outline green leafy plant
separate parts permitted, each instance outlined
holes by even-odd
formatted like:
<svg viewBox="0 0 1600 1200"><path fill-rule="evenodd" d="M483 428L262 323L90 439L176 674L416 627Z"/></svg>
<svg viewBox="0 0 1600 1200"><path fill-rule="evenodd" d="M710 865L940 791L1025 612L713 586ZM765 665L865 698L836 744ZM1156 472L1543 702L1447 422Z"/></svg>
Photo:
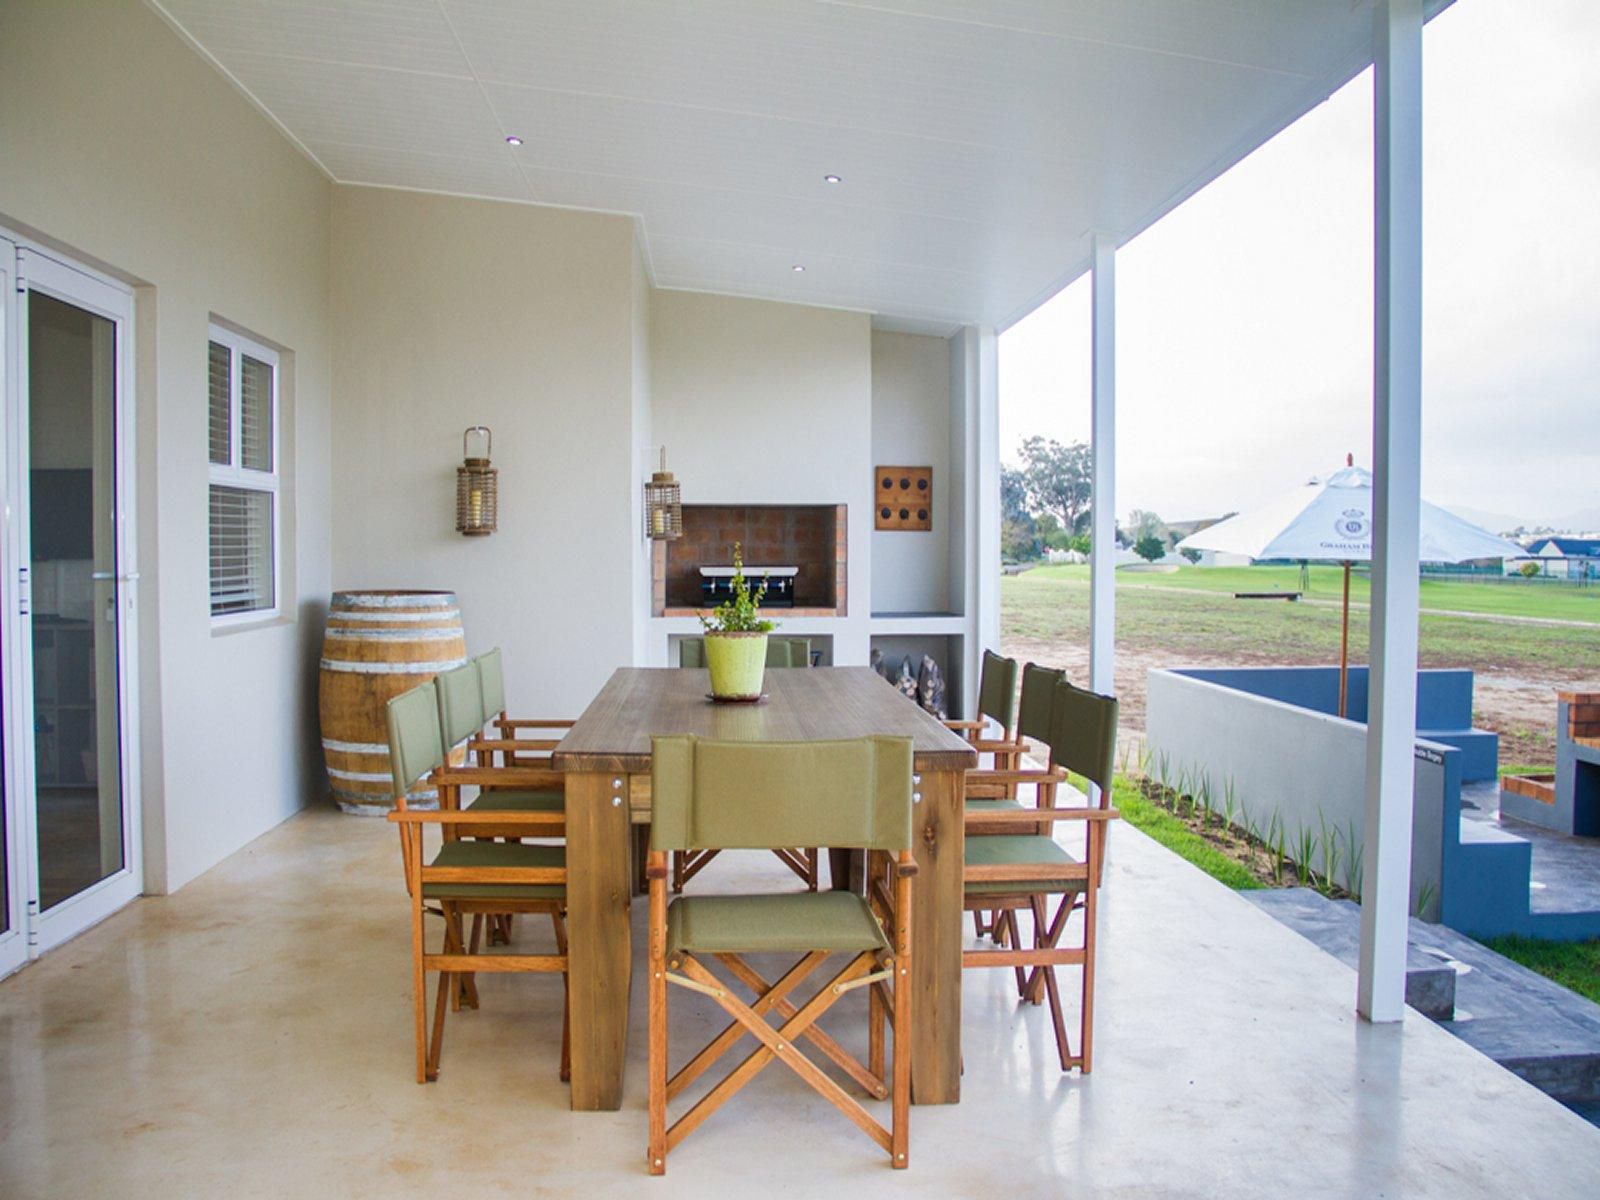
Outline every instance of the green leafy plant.
<svg viewBox="0 0 1600 1200"><path fill-rule="evenodd" d="M1419 889L1415 915L1424 919L1432 903L1435 889L1431 882L1424 882Z"/></svg>
<svg viewBox="0 0 1600 1200"><path fill-rule="evenodd" d="M1364 878L1364 844L1358 838L1354 821L1350 821L1347 827L1347 848L1346 889L1355 898L1360 899Z"/></svg>
<svg viewBox="0 0 1600 1200"><path fill-rule="evenodd" d="M1266 836L1266 840L1270 847L1274 856L1274 882L1281 884L1285 862L1285 845L1287 834L1279 810L1275 808L1270 816Z"/></svg>
<svg viewBox="0 0 1600 1200"><path fill-rule="evenodd" d="M760 605L767 591L767 582L765 578L754 588L744 574L741 543L735 542L733 549L734 574L730 581L731 597L708 615L699 616L706 633L767 633L775 629L775 623L761 615Z"/></svg>
<svg viewBox="0 0 1600 1200"><path fill-rule="evenodd" d="M1311 864L1316 842L1315 834L1302 824L1294 843L1294 863L1297 883L1303 887L1309 884L1311 873Z"/></svg>

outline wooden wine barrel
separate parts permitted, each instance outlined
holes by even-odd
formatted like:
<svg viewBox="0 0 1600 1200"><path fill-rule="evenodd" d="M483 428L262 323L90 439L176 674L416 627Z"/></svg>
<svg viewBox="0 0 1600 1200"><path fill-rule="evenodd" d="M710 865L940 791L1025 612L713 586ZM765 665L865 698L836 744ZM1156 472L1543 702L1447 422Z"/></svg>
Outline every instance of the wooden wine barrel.
<svg viewBox="0 0 1600 1200"><path fill-rule="evenodd" d="M392 807L393 786L387 740L386 701L466 660L465 644L456 594L436 591L352 591L333 594L320 665L319 701L322 742L333 797L345 812L380 816ZM425 785L408 793L407 804L426 809L438 806L437 790Z"/></svg>

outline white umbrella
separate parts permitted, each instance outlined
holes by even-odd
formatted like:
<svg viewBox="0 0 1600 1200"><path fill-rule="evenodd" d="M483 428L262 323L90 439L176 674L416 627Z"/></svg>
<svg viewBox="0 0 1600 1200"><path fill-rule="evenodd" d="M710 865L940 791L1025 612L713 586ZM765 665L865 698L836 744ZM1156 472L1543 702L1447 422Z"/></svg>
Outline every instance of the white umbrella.
<svg viewBox="0 0 1600 1200"><path fill-rule="evenodd" d="M1372 560L1373 499L1370 472L1349 464L1323 480L1315 479L1249 513L1242 513L1194 533L1180 542L1178 547L1244 555L1256 560L1271 559L1334 561L1344 565L1343 628L1341 642L1339 715L1345 715L1348 665L1349 577L1351 563ZM1425 501L1421 504L1419 537L1421 562L1449 563L1524 556L1525 549Z"/></svg>

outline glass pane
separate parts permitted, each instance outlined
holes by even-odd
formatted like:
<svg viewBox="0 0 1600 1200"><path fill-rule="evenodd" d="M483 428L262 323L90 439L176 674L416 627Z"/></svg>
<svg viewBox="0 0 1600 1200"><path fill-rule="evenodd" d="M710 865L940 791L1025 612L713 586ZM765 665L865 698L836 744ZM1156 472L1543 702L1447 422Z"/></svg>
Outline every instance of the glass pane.
<svg viewBox="0 0 1600 1200"><path fill-rule="evenodd" d="M214 342L209 342L208 396L209 412L209 462L228 466L231 460L231 402L230 393L231 351L227 346Z"/></svg>
<svg viewBox="0 0 1600 1200"><path fill-rule="evenodd" d="M241 444L241 465L249 469L267 471L273 470L272 451L272 397L273 367L246 355L241 355L241 405L240 422Z"/></svg>
<svg viewBox="0 0 1600 1200"><path fill-rule="evenodd" d="M251 489L213 485L210 490L210 595L212 616L216 616L271 609L274 604L273 493Z"/></svg>
<svg viewBox="0 0 1600 1200"><path fill-rule="evenodd" d="M48 909L124 867L118 697L116 545L112 514L115 491L115 322L40 293L29 293L29 480L37 842L41 909Z"/></svg>

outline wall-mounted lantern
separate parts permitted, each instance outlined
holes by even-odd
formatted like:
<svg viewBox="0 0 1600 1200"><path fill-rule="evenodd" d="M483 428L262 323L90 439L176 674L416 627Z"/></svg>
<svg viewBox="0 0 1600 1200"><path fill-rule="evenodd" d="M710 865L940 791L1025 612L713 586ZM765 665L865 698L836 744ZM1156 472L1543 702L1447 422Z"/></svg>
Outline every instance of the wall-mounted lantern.
<svg viewBox="0 0 1600 1200"><path fill-rule="evenodd" d="M466 536L484 536L495 532L497 527L497 470L491 466L492 431L486 426L473 426L463 432L463 464L457 469L456 512L456 531ZM469 439L475 434L481 435L484 444L482 457L471 456L468 451Z"/></svg>
<svg viewBox="0 0 1600 1200"><path fill-rule="evenodd" d="M675 540L682 536L681 486L672 474L665 469L665 447L661 448L660 467L644 485L644 511L645 533L651 540Z"/></svg>

